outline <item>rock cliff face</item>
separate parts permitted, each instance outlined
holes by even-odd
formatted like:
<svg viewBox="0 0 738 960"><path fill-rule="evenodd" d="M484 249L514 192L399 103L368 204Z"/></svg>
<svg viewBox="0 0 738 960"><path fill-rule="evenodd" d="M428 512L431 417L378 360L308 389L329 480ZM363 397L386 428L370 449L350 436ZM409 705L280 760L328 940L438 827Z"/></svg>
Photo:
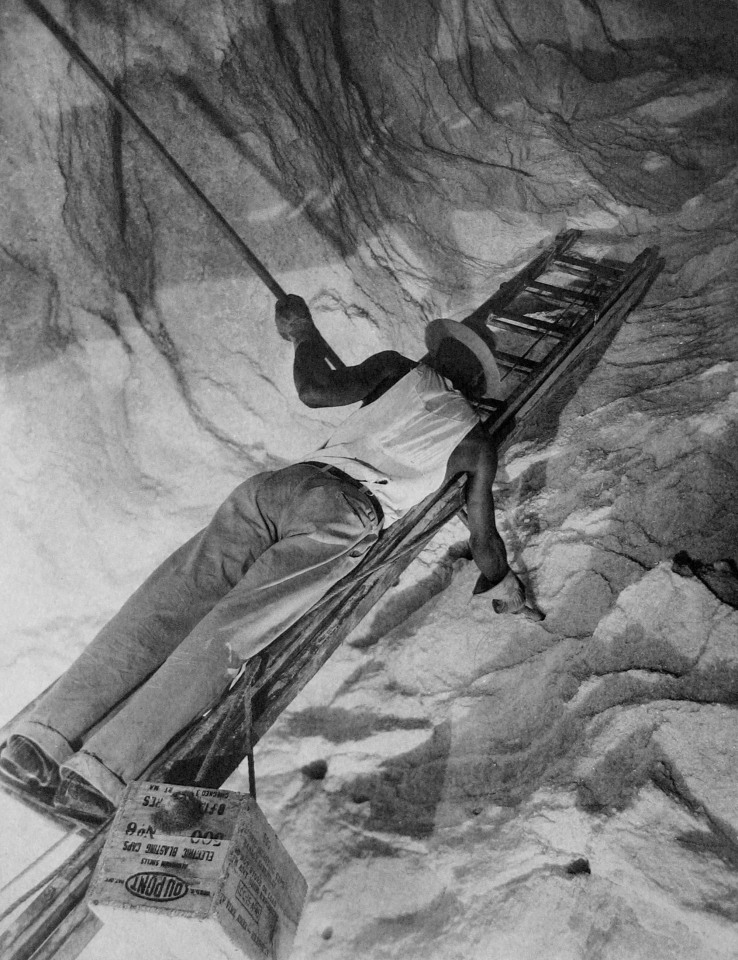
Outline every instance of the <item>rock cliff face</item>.
<svg viewBox="0 0 738 960"><path fill-rule="evenodd" d="M511 450L498 476L499 523L512 557L549 615L542 625L494 615L484 598L470 599L476 571L463 554L464 528L453 523L427 550L258 747L261 804L312 887L294 956L337 958L733 958L738 952L738 613L696 581L673 573L669 559L681 548L707 561L736 554L738 452L737 7L728 0L551 0L281 0L157 0L49 6L289 290L306 296L326 337L348 363L388 346L419 358L424 324L435 315L461 318L534 254L538 243L566 227L584 229L589 250L631 260L644 246L658 244L667 263L651 292L546 435ZM2 558L4 711L7 718L57 675L158 560L199 527L240 477L313 451L345 411L307 411L293 394L290 349L274 332L271 297L133 130L119 118L19 0L0 11L2 115L0 273Z"/></svg>

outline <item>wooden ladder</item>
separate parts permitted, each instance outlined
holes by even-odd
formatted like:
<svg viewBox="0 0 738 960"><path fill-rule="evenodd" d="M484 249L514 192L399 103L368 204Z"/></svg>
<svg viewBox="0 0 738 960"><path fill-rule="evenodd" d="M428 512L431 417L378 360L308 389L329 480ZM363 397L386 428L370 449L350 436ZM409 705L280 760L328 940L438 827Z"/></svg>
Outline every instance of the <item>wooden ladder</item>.
<svg viewBox="0 0 738 960"><path fill-rule="evenodd" d="M631 310L641 299L663 264L655 248L645 250L631 263L597 259L570 252L581 232L566 231L463 321L473 329L489 328L498 342L496 356L503 370L504 395L500 400L477 405L489 432L503 452L523 434L541 406L555 407L558 386L579 383ZM307 615L247 664L240 679L208 715L191 724L140 776L147 779L217 788L251 753L256 743L433 536L463 505L464 477L457 478L388 528L362 565L332 589ZM98 922L82 898L102 846L107 824L90 831L80 848L48 877L48 883L37 891L0 939L3 960L72 960L96 932ZM14 791L18 799L54 818L52 806ZM57 818L61 825L69 826L69 819Z"/></svg>
<svg viewBox="0 0 738 960"><path fill-rule="evenodd" d="M581 231L570 230L558 236L554 243L511 279L463 321L473 329L491 331L497 343L496 357L501 368L504 393L502 401L482 404L497 433L514 417L519 419L529 411L531 400L563 375L594 337L590 336L597 329L597 337L604 340L608 332L614 332L624 316L623 309L615 309L619 301L629 310L636 303L661 267L656 248L648 248L632 263L612 259L600 260L571 251Z"/></svg>

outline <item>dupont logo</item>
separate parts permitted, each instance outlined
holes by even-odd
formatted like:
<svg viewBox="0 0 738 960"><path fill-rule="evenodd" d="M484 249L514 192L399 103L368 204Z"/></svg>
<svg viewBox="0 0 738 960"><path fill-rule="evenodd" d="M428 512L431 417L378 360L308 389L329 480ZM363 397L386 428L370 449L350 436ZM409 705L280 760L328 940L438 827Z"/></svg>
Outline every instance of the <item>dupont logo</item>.
<svg viewBox="0 0 738 960"><path fill-rule="evenodd" d="M178 877L163 873L149 871L138 873L128 877L125 882L125 887L132 895L146 900L158 902L167 902L176 900L186 895L188 888L187 884Z"/></svg>

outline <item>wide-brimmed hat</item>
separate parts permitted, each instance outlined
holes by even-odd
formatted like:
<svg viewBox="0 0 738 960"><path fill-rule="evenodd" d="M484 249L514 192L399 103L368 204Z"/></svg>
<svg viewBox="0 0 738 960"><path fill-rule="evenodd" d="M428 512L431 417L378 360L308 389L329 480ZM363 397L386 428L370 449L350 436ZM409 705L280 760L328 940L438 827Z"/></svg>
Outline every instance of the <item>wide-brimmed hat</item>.
<svg viewBox="0 0 738 960"><path fill-rule="evenodd" d="M500 372L490 345L478 334L465 324L444 318L438 318L428 324L425 330L425 338L426 346L434 357L441 342L448 337L457 340L471 351L480 363L483 369L486 383L484 397L491 399L500 399L502 394Z"/></svg>

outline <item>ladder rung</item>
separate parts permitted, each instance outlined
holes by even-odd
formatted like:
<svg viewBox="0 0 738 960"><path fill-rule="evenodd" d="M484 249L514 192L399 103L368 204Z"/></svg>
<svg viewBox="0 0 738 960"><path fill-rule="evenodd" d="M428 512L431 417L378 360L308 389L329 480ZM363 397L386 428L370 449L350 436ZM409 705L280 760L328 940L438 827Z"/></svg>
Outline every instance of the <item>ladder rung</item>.
<svg viewBox="0 0 738 960"><path fill-rule="evenodd" d="M554 259L555 263L591 273L598 276L608 279L619 279L623 272L623 269L616 267L603 264L590 258L562 255Z"/></svg>
<svg viewBox="0 0 738 960"><path fill-rule="evenodd" d="M571 302L576 302L584 304L598 305L601 300L597 296L573 289L553 285L538 281L531 281L527 288L558 301L566 303Z"/></svg>
<svg viewBox="0 0 738 960"><path fill-rule="evenodd" d="M496 323L514 330L518 333L529 334L536 332L542 332L553 337L562 338L571 336L572 329L563 325L548 322L523 314L506 311L495 310L488 320L492 325Z"/></svg>
<svg viewBox="0 0 738 960"><path fill-rule="evenodd" d="M527 372L531 372L537 369L540 365L540 363L523 358L511 353L495 350L494 355L497 362L501 365L512 369L516 368Z"/></svg>
<svg viewBox="0 0 738 960"><path fill-rule="evenodd" d="M484 400L477 400L471 401L472 406L477 410L481 410L493 414L498 414L505 408L505 401L485 398Z"/></svg>

